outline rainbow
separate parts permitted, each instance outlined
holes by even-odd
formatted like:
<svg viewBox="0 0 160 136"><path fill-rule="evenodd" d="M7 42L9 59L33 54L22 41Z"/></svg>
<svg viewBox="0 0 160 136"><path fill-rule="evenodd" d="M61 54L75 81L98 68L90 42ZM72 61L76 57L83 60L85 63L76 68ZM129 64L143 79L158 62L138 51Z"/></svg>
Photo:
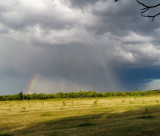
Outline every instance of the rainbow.
<svg viewBox="0 0 160 136"><path fill-rule="evenodd" d="M30 81L26 91L25 90L25 94L29 94L33 88L36 82L38 74L35 74Z"/></svg>

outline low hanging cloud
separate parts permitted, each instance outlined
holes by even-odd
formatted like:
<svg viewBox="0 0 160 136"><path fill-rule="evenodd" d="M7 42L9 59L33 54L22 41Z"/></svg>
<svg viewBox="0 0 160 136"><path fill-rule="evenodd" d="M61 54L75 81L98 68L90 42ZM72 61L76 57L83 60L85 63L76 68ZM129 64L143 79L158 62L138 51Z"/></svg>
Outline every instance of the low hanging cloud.
<svg viewBox="0 0 160 136"><path fill-rule="evenodd" d="M160 65L160 50L158 34L159 34L159 24L158 19L152 23L147 19L142 18L139 14L139 7L135 1L129 1L121 0L118 4L113 2L112 0L57 0L36 0L32 1L18 0L8 0L0 3L0 70L1 76L0 81L2 81L0 89L2 94L15 93L26 90L30 81L35 74L39 75L33 93L35 92L52 93L60 91L98 90L101 91L113 91L128 90L127 83L122 74L127 69L134 68L133 72L140 67L144 68L158 66ZM134 85L138 83L131 79L130 81L136 83L129 87L134 89ZM130 72L125 74L129 76Z"/></svg>

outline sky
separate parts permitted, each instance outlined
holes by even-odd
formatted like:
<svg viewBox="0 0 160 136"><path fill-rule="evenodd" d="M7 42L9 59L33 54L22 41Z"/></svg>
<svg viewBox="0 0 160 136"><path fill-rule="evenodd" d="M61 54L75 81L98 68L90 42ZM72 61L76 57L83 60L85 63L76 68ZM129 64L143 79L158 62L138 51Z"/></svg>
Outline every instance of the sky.
<svg viewBox="0 0 160 136"><path fill-rule="evenodd" d="M140 10L141 6L137 4L136 0L120 0L116 3L112 0L0 0L0 95L11 94L15 94L20 92L27 93L46 93L69 92L96 90L101 92L118 91L131 91L155 89L160 89L160 41L159 37L160 33L160 17L157 17L152 23L150 18L145 18L140 15Z"/></svg>

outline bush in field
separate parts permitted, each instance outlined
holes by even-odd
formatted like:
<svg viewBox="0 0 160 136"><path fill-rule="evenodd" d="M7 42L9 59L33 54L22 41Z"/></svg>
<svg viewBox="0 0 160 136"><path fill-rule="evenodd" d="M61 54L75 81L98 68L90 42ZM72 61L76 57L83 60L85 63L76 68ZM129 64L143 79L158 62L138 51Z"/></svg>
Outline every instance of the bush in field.
<svg viewBox="0 0 160 136"><path fill-rule="evenodd" d="M98 100L96 100L96 102L95 100L93 104L96 106L97 106Z"/></svg>

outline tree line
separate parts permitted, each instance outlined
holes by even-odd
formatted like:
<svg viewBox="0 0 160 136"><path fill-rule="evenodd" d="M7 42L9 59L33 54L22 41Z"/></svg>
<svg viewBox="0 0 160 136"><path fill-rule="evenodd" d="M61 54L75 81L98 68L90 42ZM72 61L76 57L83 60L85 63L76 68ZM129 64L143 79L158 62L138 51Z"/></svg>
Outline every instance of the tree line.
<svg viewBox="0 0 160 136"><path fill-rule="evenodd" d="M17 100L33 100L38 99L42 100L47 99L66 98L86 98L103 97L113 97L136 96L143 96L156 95L160 95L160 89L158 90L154 90L142 91L138 91L122 92L103 92L89 91L71 92L65 93L61 92L54 94L41 94L43 93L37 94L38 93L30 94L23 94L22 92L18 94L12 95L4 95L0 96L0 101Z"/></svg>

